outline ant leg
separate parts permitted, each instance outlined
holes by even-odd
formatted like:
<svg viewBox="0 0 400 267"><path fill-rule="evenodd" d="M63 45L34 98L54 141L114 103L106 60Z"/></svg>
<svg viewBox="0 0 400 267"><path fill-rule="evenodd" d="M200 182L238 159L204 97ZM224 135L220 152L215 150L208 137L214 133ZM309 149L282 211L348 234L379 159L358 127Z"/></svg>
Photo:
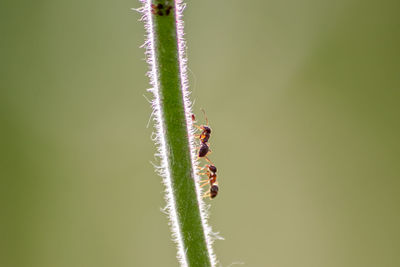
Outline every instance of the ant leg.
<svg viewBox="0 0 400 267"><path fill-rule="evenodd" d="M206 156L201 157L197 156L197 160L199 160L206 157ZM207 154L208 154L208 153L207 152Z"/></svg>
<svg viewBox="0 0 400 267"><path fill-rule="evenodd" d="M200 137L201 135L200 134L196 134L190 135L191 134L186 134L187 139L189 136L192 136L196 138L196 139Z"/></svg>
<svg viewBox="0 0 400 267"><path fill-rule="evenodd" d="M195 124L192 124L193 126L202 131L203 131L203 128L202 127Z"/></svg>
<svg viewBox="0 0 400 267"><path fill-rule="evenodd" d="M201 185L200 184L200 188L201 188L209 184L208 180L207 182Z"/></svg>
<svg viewBox="0 0 400 267"><path fill-rule="evenodd" d="M207 162L208 162L212 165L214 165L209 159L206 155L204 158L205 158Z"/></svg>
<svg viewBox="0 0 400 267"><path fill-rule="evenodd" d="M203 194L202 198L210 197L210 192L208 191L204 194Z"/></svg>
<svg viewBox="0 0 400 267"><path fill-rule="evenodd" d="M211 173L210 172L209 170L210 166L213 166L213 164L206 156L205 158L211 165L206 164L206 165L202 167L198 166L196 167L200 170L206 170L206 173L205 174Z"/></svg>

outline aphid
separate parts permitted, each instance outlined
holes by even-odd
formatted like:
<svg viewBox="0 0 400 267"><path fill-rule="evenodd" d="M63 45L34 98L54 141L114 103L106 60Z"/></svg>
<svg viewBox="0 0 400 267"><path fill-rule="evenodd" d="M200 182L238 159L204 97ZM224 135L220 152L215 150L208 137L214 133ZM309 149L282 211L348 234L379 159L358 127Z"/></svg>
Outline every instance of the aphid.
<svg viewBox="0 0 400 267"><path fill-rule="evenodd" d="M167 17L171 12L171 9L174 7L170 5L168 5L168 2L166 2L166 6L160 3L156 5L155 4L151 4L151 8L152 8L151 12L156 15L163 16L164 14L164 12L163 12L165 9L165 13Z"/></svg>
<svg viewBox="0 0 400 267"><path fill-rule="evenodd" d="M169 15L172 8L173 7L169 5L168 7L167 5L166 12L167 17Z"/></svg>
<svg viewBox="0 0 400 267"><path fill-rule="evenodd" d="M151 8L152 8L151 12L156 15L156 14L162 16L163 16L163 14L162 9L164 8L163 4L160 3L156 5L155 4L151 4Z"/></svg>
<svg viewBox="0 0 400 267"><path fill-rule="evenodd" d="M152 14L157 14L157 6L153 4L151 4L151 10Z"/></svg>

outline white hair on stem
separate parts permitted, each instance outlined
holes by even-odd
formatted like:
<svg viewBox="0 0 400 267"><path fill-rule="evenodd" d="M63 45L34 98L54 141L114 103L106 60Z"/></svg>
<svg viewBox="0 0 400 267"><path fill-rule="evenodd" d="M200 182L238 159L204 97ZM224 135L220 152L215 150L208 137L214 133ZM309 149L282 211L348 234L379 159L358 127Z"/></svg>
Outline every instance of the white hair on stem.
<svg viewBox="0 0 400 267"><path fill-rule="evenodd" d="M187 130L189 134L189 139L192 163L193 170L196 183L197 200L199 204L201 219L205 235L208 253L209 254L212 266L217 266L217 261L216 256L213 250L212 245L215 239L223 239L218 233L214 233L211 227L208 223L209 211L209 205L206 205L202 197L203 193L199 185L200 178L198 174L198 169L199 161L197 160L196 145L194 137L195 131L191 117L192 113L192 104L190 100L190 93L188 84L187 69L186 42L184 39L184 32L183 11L186 5L182 0L175 0L178 44L181 84L183 93Z"/></svg>
<svg viewBox="0 0 400 267"><path fill-rule="evenodd" d="M164 209L168 216L173 239L177 246L178 250L177 257L182 267L183 266L187 266L187 260L185 256L181 234L179 227L176 210L171 181L171 176L167 160L166 145L165 139L162 133L164 132L162 120L159 93L158 94L159 86L157 78L157 70L155 62L155 58L153 28L151 17L151 0L140 0L143 6L137 10L142 14L141 20L144 22L147 35L146 40L142 47L145 47L145 51L146 59L150 69L147 73L148 78L149 77L152 88L148 89L149 92L152 92L154 97L151 103L153 109L156 134L151 136L156 145L157 149L156 155L160 160L160 167L153 164L157 172L162 178L166 189L165 196L165 200L167 204Z"/></svg>
<svg viewBox="0 0 400 267"><path fill-rule="evenodd" d="M157 151L156 155L160 160L160 167L154 164L156 171L162 178L166 189L165 196L166 206L163 210L168 216L173 239L177 246L177 257L181 265L185 267L188 265L177 214L171 179L171 175L168 164L166 143L163 133L164 133L159 92L159 84L157 78L157 70L155 60L153 24L151 17L151 0L139 0L142 4L142 8L134 9L142 14L141 21L144 22L147 35L145 43L141 46L145 48L146 59L150 69L147 73L152 87L148 91L153 93L154 98L151 101L154 117L156 133L152 139L156 143ZM192 111L192 104L190 100L190 93L188 89L186 47L186 43L183 37L184 35L183 11L186 5L182 0L175 0L176 22L181 84L186 120L187 129L189 140L192 168L194 173L197 198L199 205L201 221L204 231L208 252L212 267L217 266L217 260L213 250L212 245L215 239L224 239L219 237L218 233L214 233L208 223L208 215L209 205L206 205L202 197L202 190L199 185L200 178L197 172L199 163L197 159L196 148L196 143L194 138L195 130L191 119Z"/></svg>

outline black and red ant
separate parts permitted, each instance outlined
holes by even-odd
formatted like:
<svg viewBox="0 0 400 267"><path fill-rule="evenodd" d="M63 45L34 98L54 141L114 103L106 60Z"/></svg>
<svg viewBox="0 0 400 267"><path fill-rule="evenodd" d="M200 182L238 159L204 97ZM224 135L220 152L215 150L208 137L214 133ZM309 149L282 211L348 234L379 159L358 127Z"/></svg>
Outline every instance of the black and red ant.
<svg viewBox="0 0 400 267"><path fill-rule="evenodd" d="M199 126L195 124L192 124L197 128L202 131L201 134L197 135L194 135L200 139L201 143L207 143L211 135L211 129L209 126L209 122L205 112L204 109L201 109L201 110L203 113L207 123L208 124ZM194 123L195 121L195 116L196 115L192 114L192 119Z"/></svg>
<svg viewBox="0 0 400 267"><path fill-rule="evenodd" d="M201 174L199 175L204 174L208 176L208 179L200 181L204 183L199 187L203 187L207 185L208 184L210 184L210 190L203 195L203 197L207 197L208 196L212 199L216 197L218 193L219 189L217 181L217 176L216 171L217 173L217 168L207 159L210 163L211 165L206 164L208 165L200 169L206 169L207 167L207 172L203 173L198 173Z"/></svg>
<svg viewBox="0 0 400 267"><path fill-rule="evenodd" d="M202 131L200 134L196 134L195 137L198 137L201 143L199 150L198 157L205 157L208 153L210 151L208 143L208 141L211 135L211 129L209 126L209 124L208 119L204 110L205 109L201 109L205 117L206 121L206 123L208 124L199 126L200 125L193 124L195 127ZM195 122L195 116L196 115L192 114L192 121Z"/></svg>

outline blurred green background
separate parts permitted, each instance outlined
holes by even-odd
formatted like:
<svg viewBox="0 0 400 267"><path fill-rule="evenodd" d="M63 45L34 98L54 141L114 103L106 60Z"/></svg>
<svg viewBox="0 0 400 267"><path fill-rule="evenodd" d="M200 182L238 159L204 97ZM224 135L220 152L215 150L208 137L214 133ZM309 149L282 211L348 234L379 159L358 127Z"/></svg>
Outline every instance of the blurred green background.
<svg viewBox="0 0 400 267"><path fill-rule="evenodd" d="M216 241L215 249L221 265L288 267L400 267L400 124L400 1L328 1L218 1L188 1L185 18L191 85L198 117L202 118L200 106L206 109L213 130L211 158L219 169L220 194L212 203L210 221L215 231L219 231L226 241ZM57 0L19 1L1 0L0 5L0 178L0 267L86 267L177 266L175 245L171 241L166 216L159 211L164 205L161 180L154 172L151 163L155 149L150 139L152 128L145 128L152 110L143 96L149 88L143 51L144 31L138 14L129 9L140 5L137 1L63 1Z"/></svg>

